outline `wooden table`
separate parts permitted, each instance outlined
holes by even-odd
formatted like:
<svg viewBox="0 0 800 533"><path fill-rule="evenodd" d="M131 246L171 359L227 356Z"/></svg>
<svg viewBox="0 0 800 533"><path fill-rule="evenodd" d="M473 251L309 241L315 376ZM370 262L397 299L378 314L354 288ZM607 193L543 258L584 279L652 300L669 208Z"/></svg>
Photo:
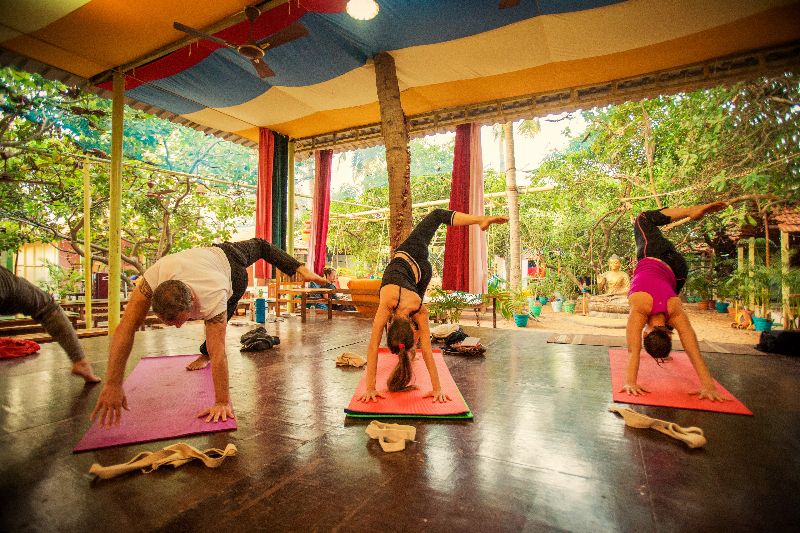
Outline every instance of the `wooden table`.
<svg viewBox="0 0 800 533"><path fill-rule="evenodd" d="M307 321L307 311L306 306L309 302L308 295L320 295L325 297L325 301L327 304L327 310L328 320L332 320L332 294L335 289L325 288L293 288L281 292L290 296L300 296L301 302L301 322L304 323ZM322 303L320 299L312 299L312 303Z"/></svg>

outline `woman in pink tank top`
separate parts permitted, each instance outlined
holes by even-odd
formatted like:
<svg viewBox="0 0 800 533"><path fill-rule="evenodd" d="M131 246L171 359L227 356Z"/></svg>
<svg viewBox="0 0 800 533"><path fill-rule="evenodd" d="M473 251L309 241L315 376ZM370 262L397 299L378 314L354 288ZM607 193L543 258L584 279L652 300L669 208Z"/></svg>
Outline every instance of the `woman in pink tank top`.
<svg viewBox="0 0 800 533"><path fill-rule="evenodd" d="M700 353L697 337L682 306L678 295L686 280L688 268L684 259L671 242L664 237L658 227L687 217L695 220L724 208L726 204L718 202L685 208L669 208L639 213L634 222L634 232L637 248L637 265L634 272L629 295L630 310L626 333L629 358L625 384L620 391L636 396L647 393L646 389L637 383L640 354L643 344L646 351L659 362L668 357L672 346L672 329L677 330L685 350L701 382L701 389L695 394L713 401L726 400L716 388L715 383Z"/></svg>

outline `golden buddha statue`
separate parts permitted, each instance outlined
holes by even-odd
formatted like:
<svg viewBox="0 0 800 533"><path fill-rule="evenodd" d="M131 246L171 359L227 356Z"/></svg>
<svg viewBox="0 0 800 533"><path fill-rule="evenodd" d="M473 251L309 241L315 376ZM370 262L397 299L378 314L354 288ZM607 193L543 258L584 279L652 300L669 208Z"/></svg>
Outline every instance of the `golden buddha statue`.
<svg viewBox="0 0 800 533"><path fill-rule="evenodd" d="M621 262L618 256L615 254L609 258L608 264L609 270L600 275L597 280L598 292L603 295L627 295L630 288L630 279L627 273L621 270Z"/></svg>
<svg viewBox="0 0 800 533"><path fill-rule="evenodd" d="M597 281L598 294L591 297L588 307L590 311L615 314L621 313L628 314L630 307L627 299L630 286L630 279L627 273L621 269L621 262L618 256L615 254L609 258L608 264L609 270L599 275Z"/></svg>

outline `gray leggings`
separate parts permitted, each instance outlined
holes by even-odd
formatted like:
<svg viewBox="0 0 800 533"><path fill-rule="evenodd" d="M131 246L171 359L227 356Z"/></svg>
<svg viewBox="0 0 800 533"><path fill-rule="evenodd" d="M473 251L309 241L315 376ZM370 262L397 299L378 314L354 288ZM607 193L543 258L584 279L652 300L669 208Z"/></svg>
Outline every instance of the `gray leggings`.
<svg viewBox="0 0 800 533"><path fill-rule="evenodd" d="M49 335L59 343L73 362L83 359L84 354L73 326L60 307L52 297L28 281L15 275L5 268L0 267L0 314L14 314L21 313L27 315L40 322Z"/></svg>

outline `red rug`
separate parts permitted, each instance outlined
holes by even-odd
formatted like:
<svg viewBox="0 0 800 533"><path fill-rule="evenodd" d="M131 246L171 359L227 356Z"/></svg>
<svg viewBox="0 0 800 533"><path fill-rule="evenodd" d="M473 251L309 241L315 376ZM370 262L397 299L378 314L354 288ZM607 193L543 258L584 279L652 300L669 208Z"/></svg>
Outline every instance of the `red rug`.
<svg viewBox="0 0 800 533"><path fill-rule="evenodd" d="M700 382L686 352L671 352L672 359L659 366L651 356L643 351L640 357L638 384L650 392L641 396L635 396L619 391L624 385L627 365L628 353L626 349L609 349L613 398L615 402L634 404L671 407L748 415L754 414L720 384L715 381L718 390L731 401L719 402L701 399L689 393L700 389Z"/></svg>
<svg viewBox="0 0 800 533"><path fill-rule="evenodd" d="M189 355L153 357L142 358L123 384L130 411L123 410L120 425L109 428L100 427L96 421L89 429L73 451L79 452L129 444L176 438L190 435L236 429L236 420L229 418L226 422L206 423L204 419L197 418L197 414L214 403L215 398L210 366L198 371L187 371L185 367L199 355Z"/></svg>
<svg viewBox="0 0 800 533"><path fill-rule="evenodd" d="M381 348L379 352L376 383L377 390L385 394L386 398L379 398L377 402L362 402L358 400L366 389L366 371L364 372L357 388L345 412L351 416L368 415L379 416L422 417L449 417L468 418L472 417L468 407L451 375L440 350L433 350L433 357L436 364L442 389L452 400L444 403L435 402L429 397L422 396L431 390L431 381L420 350L417 351L417 357L412 361L413 373L412 384L418 388L409 391L401 392L388 392L387 381L398 360L398 356L392 353L386 348Z"/></svg>

